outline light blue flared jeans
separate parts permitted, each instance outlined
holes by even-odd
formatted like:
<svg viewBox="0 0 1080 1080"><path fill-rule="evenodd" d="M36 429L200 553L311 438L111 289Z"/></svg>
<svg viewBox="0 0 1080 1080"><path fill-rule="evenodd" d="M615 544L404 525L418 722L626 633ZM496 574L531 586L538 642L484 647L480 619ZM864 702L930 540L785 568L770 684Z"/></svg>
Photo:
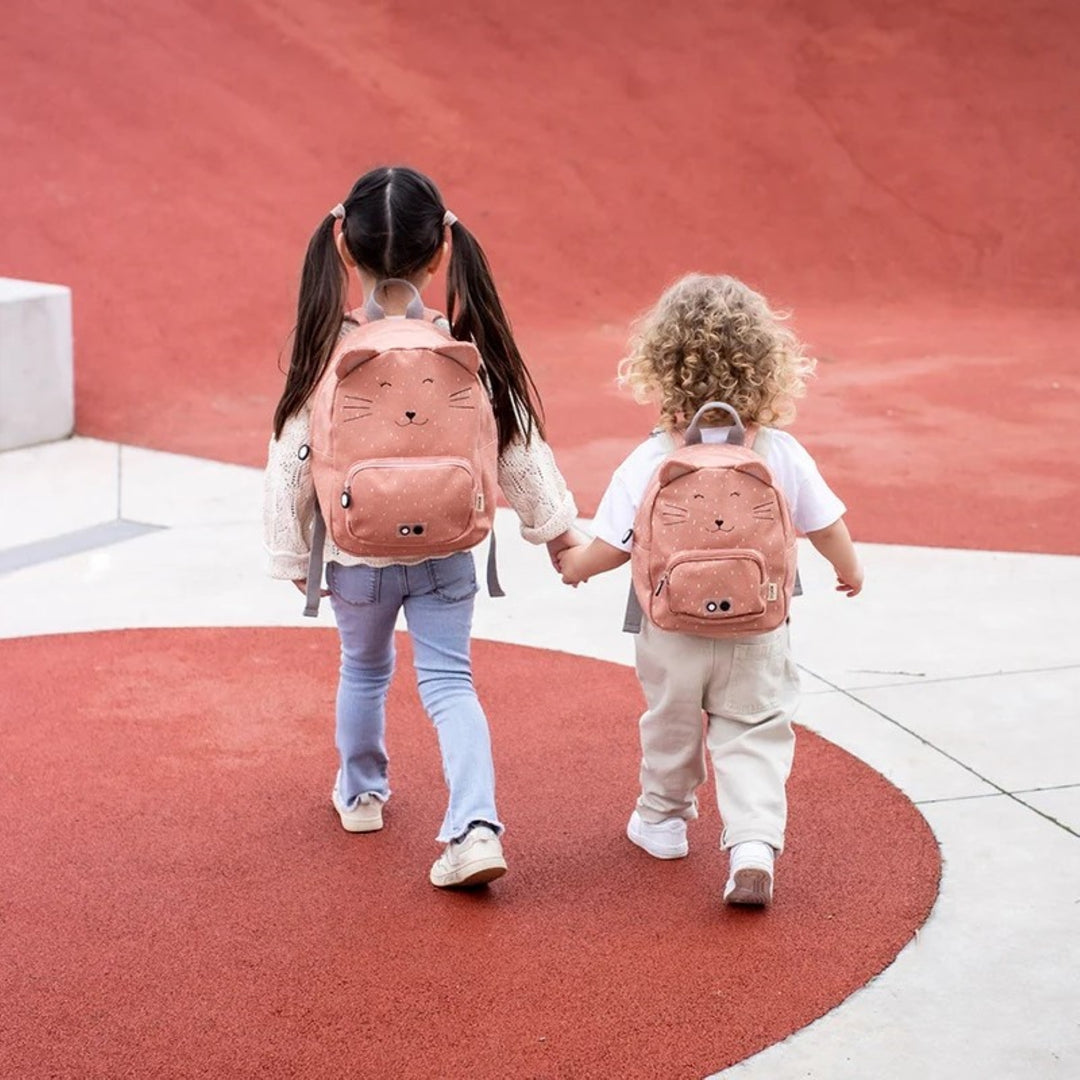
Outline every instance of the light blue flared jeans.
<svg viewBox="0 0 1080 1080"><path fill-rule="evenodd" d="M420 699L437 732L450 800L437 839L444 843L462 836L473 822L483 822L502 830L495 806L495 779L488 723L473 686L470 653L470 634L477 583L473 556L462 552L418 564L382 567L327 565L327 581L341 641L341 664L336 710L336 744L340 755L339 794L350 807L362 795L369 794L385 802L390 794L385 736L385 702L395 663L394 626L399 611L403 608L412 643Z"/></svg>

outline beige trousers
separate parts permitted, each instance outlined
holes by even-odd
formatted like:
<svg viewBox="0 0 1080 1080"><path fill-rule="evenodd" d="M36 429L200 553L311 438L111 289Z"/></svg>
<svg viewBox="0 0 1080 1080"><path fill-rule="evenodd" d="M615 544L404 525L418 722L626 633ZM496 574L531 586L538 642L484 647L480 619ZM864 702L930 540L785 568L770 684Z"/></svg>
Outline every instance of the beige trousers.
<svg viewBox="0 0 1080 1080"><path fill-rule="evenodd" d="M791 721L799 696L799 678L790 651L788 625L763 635L733 640L722 640L664 631L644 620L636 640L636 667L648 708L639 721L642 753L638 812L643 819L654 824L671 817L696 818L697 812L696 790L706 781L706 749L711 758L716 780L718 806L724 826L720 844L726 848L747 840L761 840L779 851L783 848L787 811L785 786L792 764L795 738Z"/></svg>

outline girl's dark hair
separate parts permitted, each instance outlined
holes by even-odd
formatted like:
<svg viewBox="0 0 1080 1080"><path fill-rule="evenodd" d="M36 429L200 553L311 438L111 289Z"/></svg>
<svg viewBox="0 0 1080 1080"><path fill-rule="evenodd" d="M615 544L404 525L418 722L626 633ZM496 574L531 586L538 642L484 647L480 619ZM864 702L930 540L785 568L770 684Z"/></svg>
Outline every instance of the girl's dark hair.
<svg viewBox="0 0 1080 1080"><path fill-rule="evenodd" d="M499 434L500 453L516 435L528 440L534 430L543 438L543 413L539 395L515 342L481 246L459 221L451 225L452 246L447 274L447 314L454 339L475 342L484 362ZM445 206L434 182L409 167L376 168L359 179L344 201L345 216L342 223L345 246L357 264L377 279L411 278L431 263L443 242ZM303 406L324 370L340 333L347 296L347 274L334 241L335 218L329 214L320 224L309 242L302 270L291 358L285 386L274 416L274 435L279 438L285 421Z"/></svg>

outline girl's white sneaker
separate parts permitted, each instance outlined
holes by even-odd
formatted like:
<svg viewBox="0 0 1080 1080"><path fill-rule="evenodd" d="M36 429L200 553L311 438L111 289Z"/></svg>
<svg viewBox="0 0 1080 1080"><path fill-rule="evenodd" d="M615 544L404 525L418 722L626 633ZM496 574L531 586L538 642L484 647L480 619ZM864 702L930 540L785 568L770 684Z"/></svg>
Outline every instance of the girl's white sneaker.
<svg viewBox="0 0 1080 1080"><path fill-rule="evenodd" d="M339 816L342 826L346 831L358 833L382 830L383 825L383 806L381 800L370 794L361 795L354 806L350 808L345 804L336 786L332 792L332 802Z"/></svg>
<svg viewBox="0 0 1080 1080"><path fill-rule="evenodd" d="M469 887L484 884L494 880L506 873L507 866L498 834L489 826L481 824L473 826L462 840L448 842L443 853L432 866L429 877L432 884L440 888Z"/></svg>
<svg viewBox="0 0 1080 1080"><path fill-rule="evenodd" d="M627 827L627 836L632 842L654 857L660 859L673 859L685 857L688 853L688 845L685 820L681 818L670 818L656 824L645 821L635 809L630 818Z"/></svg>
<svg viewBox="0 0 1080 1080"><path fill-rule="evenodd" d="M759 906L767 906L772 899L774 860L774 850L770 845L760 841L747 841L733 846L729 853L729 876L724 890L723 899L725 903Z"/></svg>

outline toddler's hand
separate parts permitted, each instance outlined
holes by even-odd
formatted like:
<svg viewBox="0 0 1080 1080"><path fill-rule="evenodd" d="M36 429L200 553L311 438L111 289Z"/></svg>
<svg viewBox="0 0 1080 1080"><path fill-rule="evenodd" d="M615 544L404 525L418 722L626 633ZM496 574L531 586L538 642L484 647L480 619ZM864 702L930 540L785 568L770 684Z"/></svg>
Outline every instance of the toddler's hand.
<svg viewBox="0 0 1080 1080"><path fill-rule="evenodd" d="M861 592L864 581L864 573L860 564L842 575L838 573L836 591L843 592L850 598L856 596Z"/></svg>

